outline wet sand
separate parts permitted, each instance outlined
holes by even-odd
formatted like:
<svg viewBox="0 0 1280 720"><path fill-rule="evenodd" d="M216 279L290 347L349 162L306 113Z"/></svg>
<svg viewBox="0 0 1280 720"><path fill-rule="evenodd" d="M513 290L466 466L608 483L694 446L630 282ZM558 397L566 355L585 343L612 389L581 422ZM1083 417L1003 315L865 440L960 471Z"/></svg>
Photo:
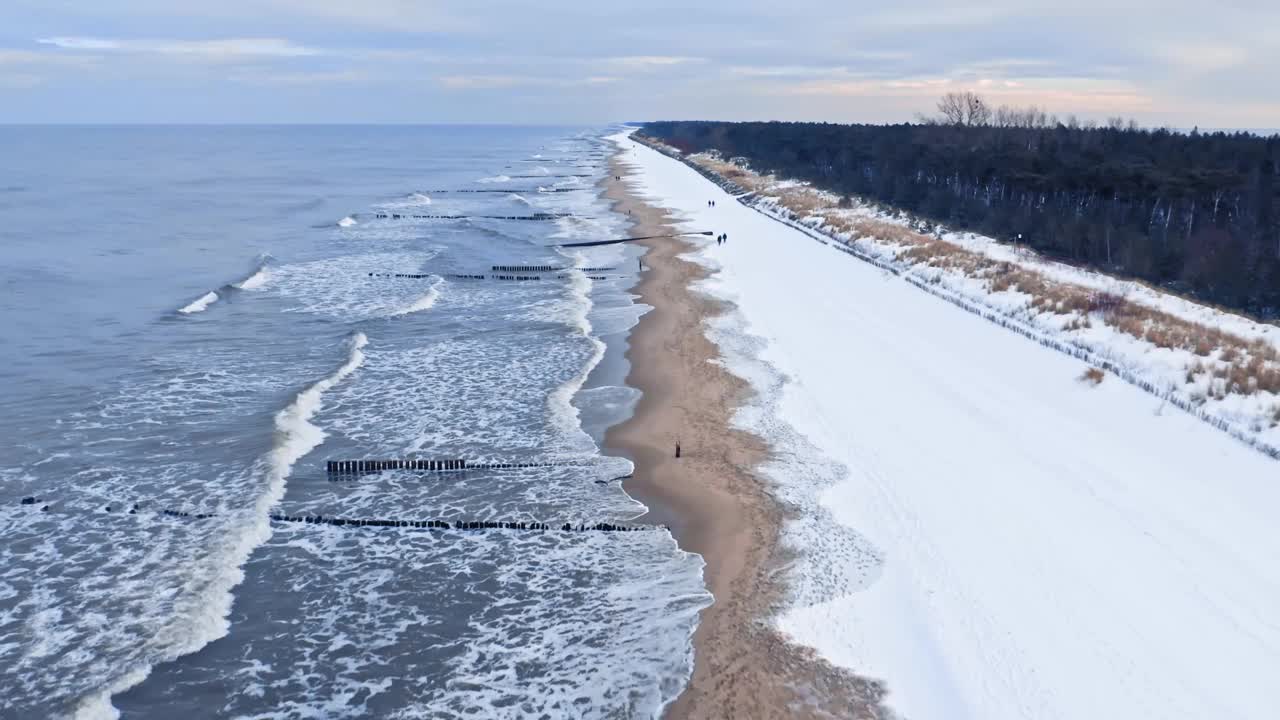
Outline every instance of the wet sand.
<svg viewBox="0 0 1280 720"><path fill-rule="evenodd" d="M645 241L644 271L634 292L655 309L644 315L630 336L628 384L644 393L631 419L608 430L605 451L633 459L637 470L623 487L651 509L643 521L669 524L681 548L699 554L706 560L705 581L716 601L702 613L694 639L694 674L685 691L668 709L665 718L883 718L878 702L884 693L878 684L848 674L785 640L769 621L786 592L779 578L787 559L778 539L786 513L754 471L767 457L768 447L759 437L731 428L730 417L751 391L745 383L717 365L718 349L704 334L704 321L730 309L690 288L707 274L703 268L678 256L693 249L693 244L675 238ZM635 236L675 232L666 214L631 195L613 176L629 174L623 155L615 155L604 193L621 213L630 212ZM682 458L673 457L677 440L682 444Z"/></svg>

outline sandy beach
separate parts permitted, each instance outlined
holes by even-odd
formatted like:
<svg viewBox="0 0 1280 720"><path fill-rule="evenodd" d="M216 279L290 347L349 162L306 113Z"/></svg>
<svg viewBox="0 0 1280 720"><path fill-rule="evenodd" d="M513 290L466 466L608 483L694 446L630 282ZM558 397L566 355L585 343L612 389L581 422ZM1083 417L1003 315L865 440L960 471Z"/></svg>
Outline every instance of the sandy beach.
<svg viewBox="0 0 1280 720"><path fill-rule="evenodd" d="M778 541L785 512L753 470L767 457L768 447L759 437L731 428L730 417L750 389L715 362L719 350L703 333L704 321L730 309L694 291L691 286L706 275L706 269L679 256L693 247L679 238L645 241L644 272L634 292L654 309L643 317L630 337L628 384L644 392L633 417L607 432L606 451L632 458L637 468L624 489L651 509L645 520L669 524L683 550L700 554L706 561L705 580L716 601L703 612L694 638L695 666L687 690L667 709L666 718L879 717L880 686L838 670L809 651L788 643L768 622L786 592L779 579L787 558ZM626 159L615 155L605 191L619 212L631 214L635 235L656 235L675 231L666 214L636 197L612 176L627 176ZM677 441L682 445L682 458L673 457Z"/></svg>

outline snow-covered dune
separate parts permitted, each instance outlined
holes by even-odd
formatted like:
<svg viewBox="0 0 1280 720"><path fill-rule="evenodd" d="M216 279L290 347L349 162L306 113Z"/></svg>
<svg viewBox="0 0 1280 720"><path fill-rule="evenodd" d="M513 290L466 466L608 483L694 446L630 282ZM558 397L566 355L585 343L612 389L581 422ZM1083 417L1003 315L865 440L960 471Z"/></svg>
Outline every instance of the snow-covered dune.
<svg viewBox="0 0 1280 720"><path fill-rule="evenodd" d="M779 493L802 509L786 536L803 552L792 574L796 602L777 621L783 630L843 667L887 682L890 705L912 720L1135 718L1270 718L1280 706L1280 688L1272 678L1280 663L1280 464L1153 396L1109 376L1096 386L1078 380L1087 365L1001 328L738 203L685 165L629 140L617 138L637 171L636 188L698 229L729 234L728 244L705 243L697 256L718 269L706 289L737 304L736 314L713 332L735 370L755 384L761 395L740 419L775 444L779 459L766 468ZM823 459L843 467L828 477Z"/></svg>

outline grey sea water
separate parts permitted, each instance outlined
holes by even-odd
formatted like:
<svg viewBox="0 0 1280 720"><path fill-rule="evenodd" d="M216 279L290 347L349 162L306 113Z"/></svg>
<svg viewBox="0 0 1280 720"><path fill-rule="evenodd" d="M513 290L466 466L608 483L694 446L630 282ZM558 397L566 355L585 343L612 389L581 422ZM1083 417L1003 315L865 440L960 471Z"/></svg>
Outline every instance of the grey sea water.
<svg viewBox="0 0 1280 720"><path fill-rule="evenodd" d="M558 240L611 238L626 229L596 191L610 148L603 129L486 127L0 127L0 452L0 717L252 718L651 717L682 688L689 669L690 635L707 602L699 558L680 552L668 533L476 532L275 522L270 516L620 523L644 510L619 488L630 463L600 455L603 428L625 416L636 398L622 384L624 339L641 312L626 290L633 283L634 249L617 246L570 254L552 247ZM473 462L559 463L553 467L443 474L390 471L336 481L324 471L327 459L464 458ZM496 264L618 268L610 271L552 273L536 283L462 279ZM529 215L563 213L557 220L419 219L412 215Z"/></svg>

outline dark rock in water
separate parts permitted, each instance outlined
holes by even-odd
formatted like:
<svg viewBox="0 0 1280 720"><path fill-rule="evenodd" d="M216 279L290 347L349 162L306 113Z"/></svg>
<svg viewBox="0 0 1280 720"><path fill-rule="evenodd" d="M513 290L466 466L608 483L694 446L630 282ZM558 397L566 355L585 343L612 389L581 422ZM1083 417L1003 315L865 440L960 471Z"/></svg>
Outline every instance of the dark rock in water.
<svg viewBox="0 0 1280 720"><path fill-rule="evenodd" d="M21 501L21 505L34 505L36 501L36 497L24 497Z"/></svg>
<svg viewBox="0 0 1280 720"><path fill-rule="evenodd" d="M42 512L47 512L51 508L47 505L43 505L41 509Z"/></svg>
<svg viewBox="0 0 1280 720"><path fill-rule="evenodd" d="M106 505L108 506L105 506L105 512L109 512L108 513L112 511L112 507L110 505Z"/></svg>

